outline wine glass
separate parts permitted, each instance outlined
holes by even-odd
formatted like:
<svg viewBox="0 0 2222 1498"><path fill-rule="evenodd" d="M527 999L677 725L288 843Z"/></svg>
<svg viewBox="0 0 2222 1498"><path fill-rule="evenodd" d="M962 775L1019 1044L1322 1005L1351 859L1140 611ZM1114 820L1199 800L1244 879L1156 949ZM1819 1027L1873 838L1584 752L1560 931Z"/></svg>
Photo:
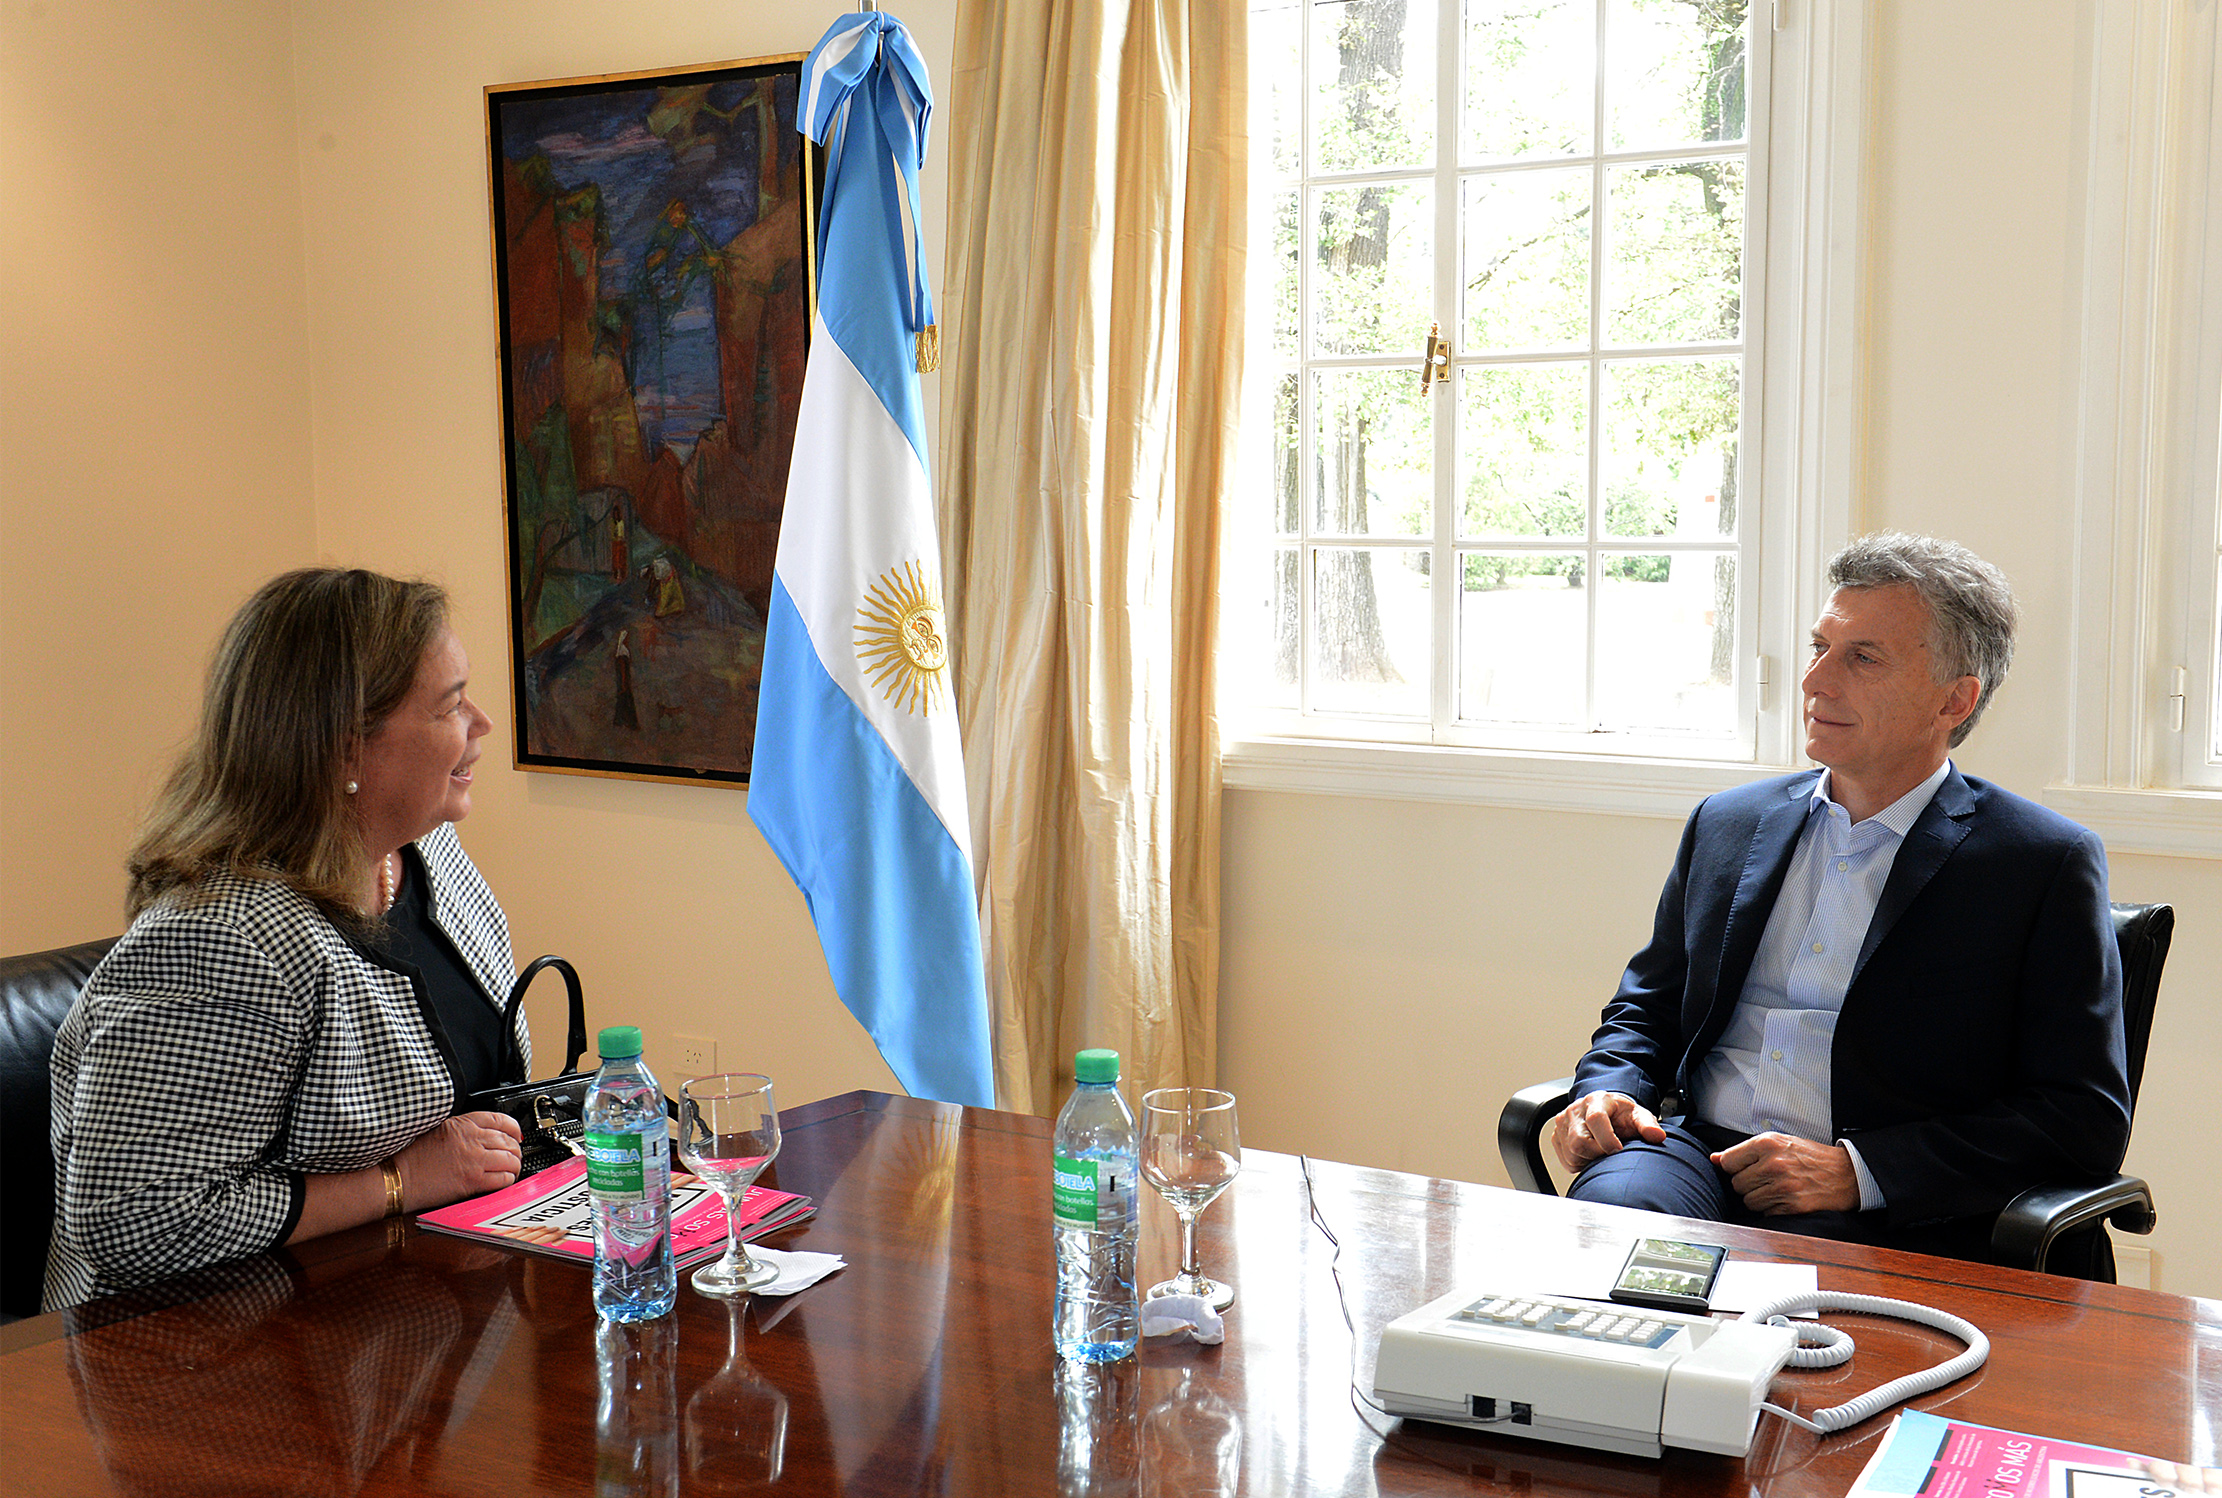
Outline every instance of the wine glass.
<svg viewBox="0 0 2222 1498"><path fill-rule="evenodd" d="M727 1210L728 1240L722 1258L695 1271L691 1282L699 1292L712 1296L737 1295L770 1283L778 1276L777 1267L752 1257L744 1243L738 1208L750 1185L779 1152L781 1137L771 1078L760 1074L723 1074L690 1079L681 1088L679 1154L686 1167L718 1192Z"/></svg>
<svg viewBox="0 0 2222 1498"><path fill-rule="evenodd" d="M1241 1166L1235 1099L1231 1093L1208 1088L1164 1088L1144 1094L1140 1159L1141 1174L1178 1214L1182 1229L1182 1269L1174 1278L1150 1287L1147 1297L1177 1294L1199 1297L1216 1309L1225 1309L1235 1300L1232 1287L1206 1278L1199 1272L1195 1243L1195 1218L1233 1182Z"/></svg>

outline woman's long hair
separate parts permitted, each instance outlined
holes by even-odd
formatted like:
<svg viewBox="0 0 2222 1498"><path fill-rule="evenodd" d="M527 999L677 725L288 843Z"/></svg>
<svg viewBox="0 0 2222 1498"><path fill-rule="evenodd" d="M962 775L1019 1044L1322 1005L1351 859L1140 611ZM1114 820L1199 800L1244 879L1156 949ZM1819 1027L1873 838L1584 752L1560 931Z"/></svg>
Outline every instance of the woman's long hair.
<svg viewBox="0 0 2222 1498"><path fill-rule="evenodd" d="M286 573L260 588L228 625L211 663L198 734L169 776L128 859L130 918L172 891L188 895L216 872L279 880L303 894L340 926L357 929L366 923L355 907L366 854L344 787L353 754L412 690L422 659L447 621L447 596L432 583L398 580L360 569L314 568Z"/></svg>

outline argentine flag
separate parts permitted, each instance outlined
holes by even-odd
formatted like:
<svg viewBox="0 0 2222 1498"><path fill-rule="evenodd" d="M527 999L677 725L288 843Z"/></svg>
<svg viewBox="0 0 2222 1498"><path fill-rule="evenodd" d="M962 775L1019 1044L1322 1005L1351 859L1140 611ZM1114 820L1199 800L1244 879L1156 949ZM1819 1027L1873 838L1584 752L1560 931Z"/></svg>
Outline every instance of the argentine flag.
<svg viewBox="0 0 2222 1498"><path fill-rule="evenodd" d="M925 66L906 29L886 14L865 12L837 19L803 65L799 127L826 149L825 195L819 218L819 294L777 554L748 799L748 811L806 896L837 991L913 1096L992 1107L993 1075L964 782L941 594L941 574L917 376L918 338L934 321L918 245L918 180L932 101Z"/></svg>

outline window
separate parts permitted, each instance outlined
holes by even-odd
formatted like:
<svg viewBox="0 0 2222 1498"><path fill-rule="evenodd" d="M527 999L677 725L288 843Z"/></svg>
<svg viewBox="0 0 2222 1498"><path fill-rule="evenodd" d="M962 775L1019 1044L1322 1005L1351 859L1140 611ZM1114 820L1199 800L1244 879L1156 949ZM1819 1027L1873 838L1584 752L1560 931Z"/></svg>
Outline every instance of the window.
<svg viewBox="0 0 2222 1498"><path fill-rule="evenodd" d="M2222 59L2212 7L2177 4L2171 8L2171 77L2160 115L2165 202L2158 226L2164 269L2155 289L2165 308L2157 324L2163 373L2155 388L2151 438L2155 460L2146 472L2159 493L2143 496L2162 540L2163 574L2155 580L2159 629L2141 682L2142 694L2154 704L2151 781L2164 786L2222 789L2222 656L2218 656L2217 599L2222 596L2222 461L2222 234L2214 226L2222 207L2222 143L2218 143L2215 69Z"/></svg>
<svg viewBox="0 0 2222 1498"><path fill-rule="evenodd" d="M1247 484L1231 501L1221 646L1233 784L1307 739L1689 759L1750 766L1789 759L1785 681L1819 595L1802 577L1849 528L1852 276L1861 19L1821 0L1799 18L1742 0L1252 0L1253 392L1245 418ZM1445 350L1421 379L1433 329Z"/></svg>
<svg viewBox="0 0 2222 1498"><path fill-rule="evenodd" d="M2072 761L2067 782L2047 789L2043 799L2101 833L2110 850L2222 856L2222 644L2218 644L2218 597L2222 597L2222 183L2222 112L2216 108L2222 43L2214 7L2187 0L2101 0L2095 5L2087 153L2077 539Z"/></svg>

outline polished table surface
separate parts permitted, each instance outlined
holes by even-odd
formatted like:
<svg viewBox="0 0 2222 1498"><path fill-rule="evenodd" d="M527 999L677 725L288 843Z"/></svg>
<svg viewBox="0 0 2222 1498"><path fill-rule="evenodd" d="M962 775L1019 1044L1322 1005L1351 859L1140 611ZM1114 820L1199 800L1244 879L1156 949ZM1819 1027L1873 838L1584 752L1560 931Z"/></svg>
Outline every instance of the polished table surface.
<svg viewBox="0 0 2222 1498"><path fill-rule="evenodd" d="M859 1092L787 1111L775 1184L819 1199L819 1216L770 1243L842 1253L849 1267L797 1296L728 1306L681 1287L676 1315L645 1329L597 1329L586 1269L384 1223L207 1271L181 1282L0 1328L8 1436L0 1486L43 1493L331 1493L1378 1494L1841 1495L1888 1421L1819 1439L1768 1416L1748 1461L1679 1451L1647 1461L1387 1419L1353 1401L1352 1372L1370 1392L1372 1344L1387 1321L1429 1298L1508 1274L1618 1256L1630 1237L1673 1220L1384 1171L1313 1162L1317 1205L1338 1236L1352 1336L1298 1158L1251 1149L1238 1182L1202 1219L1203 1261L1239 1290L1222 1346L1146 1342L1137 1358L1100 1370L1061 1370L1050 1345L1049 1127L1036 1119ZM2214 1467L2222 1404L2222 1304L1714 1225L1690 1228L1744 1256L1818 1262L1821 1287L1916 1299L1966 1316L1993 1339L1988 1366L1916 1404L1952 1416ZM1845 1368L1783 1374L1774 1397L1799 1409L1829 1405L1958 1350L1953 1338L1902 1323L1834 1316L1861 1344ZM1146 1194L1140 1268L1146 1283L1172 1272L1178 1244L1170 1210Z"/></svg>

